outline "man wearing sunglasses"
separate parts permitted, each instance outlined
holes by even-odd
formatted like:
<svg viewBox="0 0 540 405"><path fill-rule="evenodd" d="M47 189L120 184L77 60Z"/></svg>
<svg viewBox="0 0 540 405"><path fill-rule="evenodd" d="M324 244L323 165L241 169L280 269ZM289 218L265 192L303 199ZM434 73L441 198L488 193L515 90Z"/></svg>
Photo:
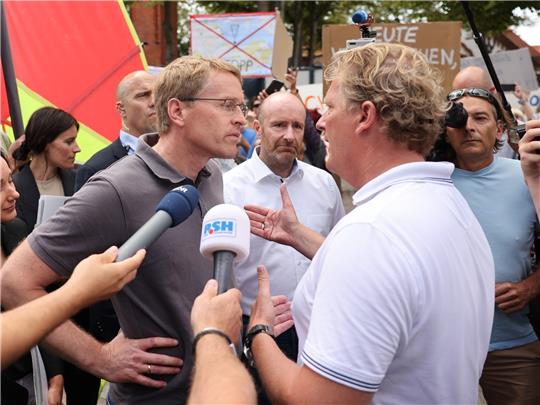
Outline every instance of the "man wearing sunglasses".
<svg viewBox="0 0 540 405"><path fill-rule="evenodd" d="M494 257L496 278L495 292L495 312L489 350L480 381L485 398L489 404L525 404L540 403L540 344L527 317L529 301L537 295L540 288L540 272L531 273L530 251L537 222L534 205L524 181L519 161L496 157L492 153L500 147L503 128L501 108L494 96L485 89L475 88L453 90L448 96L448 100L462 103L468 114L468 119L464 128L446 128L446 139L455 154L454 161L456 168L452 176L454 183L466 199L479 221L486 235Z"/></svg>
<svg viewBox="0 0 540 405"><path fill-rule="evenodd" d="M195 57L182 57L169 64L161 73L155 86L155 105L159 132L140 137L136 152L97 174L48 222L40 226L12 255L2 269L2 304L9 308L45 294L44 287L63 277L69 277L76 263L83 257L112 245L121 245L152 216L158 203L167 192L181 184L190 183L197 185L200 196L198 205L189 218L179 225L170 229L148 248L146 258L138 272L137 278L112 299L123 332L107 345L97 341L69 322L62 325L49 335L47 342L67 358L93 374L113 382L108 399L108 404L173 404L186 402L193 362L190 311L194 300L212 276L212 263L199 253L199 242L203 217L210 208L223 202L221 173L211 157L234 158L245 121L241 76L237 69L226 62Z"/></svg>
<svg viewBox="0 0 540 405"><path fill-rule="evenodd" d="M476 66L468 66L459 72L454 79L452 85L453 89L475 88L479 88L487 90L494 95L497 93L488 73L486 69ZM497 157L517 158L517 145L511 145L508 140L508 132L503 132L501 140L501 146L494 153Z"/></svg>

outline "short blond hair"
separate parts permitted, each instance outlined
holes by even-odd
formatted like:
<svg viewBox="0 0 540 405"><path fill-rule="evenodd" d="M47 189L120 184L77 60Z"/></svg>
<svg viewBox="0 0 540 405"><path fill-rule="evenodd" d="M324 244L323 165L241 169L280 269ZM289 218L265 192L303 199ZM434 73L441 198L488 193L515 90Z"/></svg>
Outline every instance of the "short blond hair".
<svg viewBox="0 0 540 405"><path fill-rule="evenodd" d="M408 149L426 155L432 147L438 135L442 132L446 105L439 72L432 69L424 55L415 49L399 44L376 43L350 50L338 52L326 70L324 76L328 82L338 78L349 108L365 101L371 101L375 106L379 119L383 122L386 133L393 140L407 145Z"/></svg>
<svg viewBox="0 0 540 405"><path fill-rule="evenodd" d="M206 86L210 73L215 71L220 72L228 72L234 75L242 83L240 71L233 65L222 60L214 59L209 59L197 56L183 56L175 60L165 67L158 77L155 87L155 106L158 124L158 130L163 133L168 131L170 125L168 113L168 101L173 98L182 99L196 97L202 89Z"/></svg>

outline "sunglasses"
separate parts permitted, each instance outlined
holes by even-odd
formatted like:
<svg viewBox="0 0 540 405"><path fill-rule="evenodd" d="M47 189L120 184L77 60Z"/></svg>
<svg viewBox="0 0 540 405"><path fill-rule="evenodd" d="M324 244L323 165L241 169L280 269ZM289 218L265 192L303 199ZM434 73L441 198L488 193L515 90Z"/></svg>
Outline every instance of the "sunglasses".
<svg viewBox="0 0 540 405"><path fill-rule="evenodd" d="M492 93L484 89L480 88L466 88L462 89L459 89L452 91L446 96L449 101L454 101L458 100L463 97L468 96L474 97L481 98L487 101L495 107L498 119L502 119L502 112L499 104L497 100Z"/></svg>

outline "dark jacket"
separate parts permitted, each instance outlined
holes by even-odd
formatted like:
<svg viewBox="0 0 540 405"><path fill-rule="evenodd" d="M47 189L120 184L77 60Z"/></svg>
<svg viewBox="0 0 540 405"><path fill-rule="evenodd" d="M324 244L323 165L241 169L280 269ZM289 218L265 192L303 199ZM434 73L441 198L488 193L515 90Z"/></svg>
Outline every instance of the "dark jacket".
<svg viewBox="0 0 540 405"><path fill-rule="evenodd" d="M26 223L28 234L33 231L37 219L38 203L40 195L36 182L28 164L22 167L20 171L13 176L13 181L17 190L20 194L20 198L16 202L17 217L21 219ZM64 196L72 196L74 193L75 179L75 170L69 169L67 170L59 169L59 174L64 191Z"/></svg>
<svg viewBox="0 0 540 405"><path fill-rule="evenodd" d="M75 191L78 191L88 180L92 176L96 173L106 168L116 161L127 155L127 150L121 143L119 137L116 140L106 147L96 153L83 165L77 170L75 185Z"/></svg>

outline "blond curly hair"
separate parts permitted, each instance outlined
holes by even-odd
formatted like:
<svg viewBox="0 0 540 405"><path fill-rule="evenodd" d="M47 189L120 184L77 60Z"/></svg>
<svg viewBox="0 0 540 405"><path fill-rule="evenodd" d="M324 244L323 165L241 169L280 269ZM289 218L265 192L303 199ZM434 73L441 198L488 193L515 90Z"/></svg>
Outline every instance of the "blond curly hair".
<svg viewBox="0 0 540 405"><path fill-rule="evenodd" d="M163 133L167 132L170 126L168 111L168 101L173 98L180 99L196 97L201 90L205 87L211 72L228 72L234 75L242 83L240 71L233 65L222 60L205 58L197 56L183 56L175 60L165 67L158 77L155 87L155 106L159 132Z"/></svg>
<svg viewBox="0 0 540 405"><path fill-rule="evenodd" d="M350 107L366 101L371 101L375 106L379 119L383 122L387 135L395 141L406 144L408 148L425 156L431 149L438 135L442 132L446 105L444 90L441 86L441 77L439 72L432 69L424 55L415 49L399 44L376 43L365 46L335 53L332 61L325 71L324 76L326 81L340 80L342 91Z"/></svg>

